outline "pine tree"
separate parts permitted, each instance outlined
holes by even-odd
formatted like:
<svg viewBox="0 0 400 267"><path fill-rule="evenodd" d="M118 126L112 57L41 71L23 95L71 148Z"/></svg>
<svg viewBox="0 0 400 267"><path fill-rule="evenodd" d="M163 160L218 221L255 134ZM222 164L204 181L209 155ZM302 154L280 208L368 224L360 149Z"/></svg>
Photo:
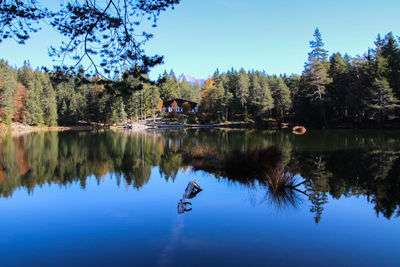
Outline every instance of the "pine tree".
<svg viewBox="0 0 400 267"><path fill-rule="evenodd" d="M159 104L161 100L157 87L153 86L149 86L148 90L149 92L149 96L148 100L150 104L149 105L150 115L154 116L159 110Z"/></svg>
<svg viewBox="0 0 400 267"><path fill-rule="evenodd" d="M247 116L245 108L245 105L247 102L248 97L249 93L249 83L250 81L248 75L242 68L239 72L238 81L236 89L236 97L240 103L241 107L241 112L244 119L246 119Z"/></svg>
<svg viewBox="0 0 400 267"><path fill-rule="evenodd" d="M160 77L158 82L159 86L160 96L163 101L166 101L181 97L180 96L179 83L177 80L175 75L171 69L170 75L165 71L162 77L161 78Z"/></svg>
<svg viewBox="0 0 400 267"><path fill-rule="evenodd" d="M371 86L371 95L368 102L369 106L372 110L372 114L371 118L375 119L379 128L383 122L384 122L386 118L395 118L394 112L399 106L399 100L395 96L391 87L387 79L390 72L389 61L387 55L385 58L384 49L385 40L381 39L379 34L375 44L375 48L372 52L372 65L373 73L375 78Z"/></svg>
<svg viewBox="0 0 400 267"><path fill-rule="evenodd" d="M76 106L73 102L71 106L71 102L76 94L75 89L75 83L72 78L67 76L62 78L62 82L56 83L55 88L58 118L58 124L63 125L70 125L77 121L75 119L75 110Z"/></svg>
<svg viewBox="0 0 400 267"><path fill-rule="evenodd" d="M320 120L322 125L326 127L328 126L325 110L326 96L326 87L331 81L328 74L329 65L327 61L328 53L324 48L324 43L322 42L322 38L318 28L314 31L314 40L310 42L310 47L312 50L309 54L308 61L305 68L303 75L305 79L308 92L308 97L310 104L317 105L320 115Z"/></svg>
<svg viewBox="0 0 400 267"><path fill-rule="evenodd" d="M369 102L372 109L372 119L376 118L377 123L379 128L386 118L392 119L397 117L394 113L395 109L400 108L399 100L395 97L391 88L389 84L386 79L379 79L377 78L372 85L372 96Z"/></svg>
<svg viewBox="0 0 400 267"><path fill-rule="evenodd" d="M57 111L57 107L56 94L50 81L49 77L46 73L42 73L36 70L34 80L35 78L35 86L38 87L34 89L40 94L41 109L43 113L43 121L45 125L50 126L56 126L58 117Z"/></svg>
<svg viewBox="0 0 400 267"><path fill-rule="evenodd" d="M29 62L25 61L23 66L22 69L18 70L18 81L22 83L26 88L28 88L32 86L33 78L33 72L30 66Z"/></svg>
<svg viewBox="0 0 400 267"><path fill-rule="evenodd" d="M41 107L40 100L39 96L36 91L35 88L31 87L32 88L27 88L26 107L26 111L24 120L27 124L34 125L41 125L44 123L43 118L43 113Z"/></svg>
<svg viewBox="0 0 400 267"><path fill-rule="evenodd" d="M232 108L230 107L233 97L233 95L227 86L227 84L228 78L226 74L222 74L220 75L219 76L219 85L224 91L222 100L221 104L222 106L222 110L224 113L222 120L227 121L229 120L229 110Z"/></svg>
<svg viewBox="0 0 400 267"><path fill-rule="evenodd" d="M387 64L388 65L387 78L391 88L392 88L394 93L397 98L400 98L400 46L398 41L394 37L392 33L390 33L385 36L384 41L382 47L382 56L386 58Z"/></svg>
<svg viewBox="0 0 400 267"><path fill-rule="evenodd" d="M183 99L189 100L193 101L192 88L185 80L182 80L179 85L180 90L180 94Z"/></svg>
<svg viewBox="0 0 400 267"><path fill-rule="evenodd" d="M309 54L309 58L308 60L311 64L315 62L322 62L327 61L328 55L328 51L324 49L324 44L322 40L322 36L318 28L316 28L313 35L314 36L314 40L310 41L310 47L312 50Z"/></svg>
<svg viewBox="0 0 400 267"><path fill-rule="evenodd" d="M266 76L258 72L254 72L249 75L250 79L249 95L248 102L249 108L249 112L253 118L258 120L265 116L269 114L272 109L274 105L273 100Z"/></svg>
<svg viewBox="0 0 400 267"><path fill-rule="evenodd" d="M349 67L349 63L344 60L340 53L334 53L330 59L330 64L329 75L332 79L332 83L327 87L327 95L330 101L330 104L332 108L332 113L333 113L331 117L336 118L346 118L348 115L348 103L347 99L349 98L349 89L351 82L349 78L349 74L350 70Z"/></svg>
<svg viewBox="0 0 400 267"><path fill-rule="evenodd" d="M284 82L283 78L281 77L279 78L273 78L273 83L272 88L275 111L277 116L281 121L284 120L288 113L291 108L292 101L291 100L290 91L289 89Z"/></svg>
<svg viewBox="0 0 400 267"><path fill-rule="evenodd" d="M4 60L0 60L0 79L1 83L0 92L0 109L6 116L8 120L13 117L15 110L14 95L17 91L17 82L15 74L13 70Z"/></svg>

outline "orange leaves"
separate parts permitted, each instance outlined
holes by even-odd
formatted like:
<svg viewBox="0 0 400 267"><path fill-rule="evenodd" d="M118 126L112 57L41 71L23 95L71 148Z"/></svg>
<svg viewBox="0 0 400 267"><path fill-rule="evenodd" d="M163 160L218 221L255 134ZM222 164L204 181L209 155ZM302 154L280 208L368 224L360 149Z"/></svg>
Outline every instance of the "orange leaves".
<svg viewBox="0 0 400 267"><path fill-rule="evenodd" d="M163 102L162 101L158 101L157 104L157 109L158 111L162 111L163 106Z"/></svg>

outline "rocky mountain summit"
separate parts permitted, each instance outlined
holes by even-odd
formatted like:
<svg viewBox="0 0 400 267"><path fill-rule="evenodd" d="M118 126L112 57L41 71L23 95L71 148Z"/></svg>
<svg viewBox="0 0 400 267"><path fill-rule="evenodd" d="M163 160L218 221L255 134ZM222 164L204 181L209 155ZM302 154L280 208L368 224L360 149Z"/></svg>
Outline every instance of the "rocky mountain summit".
<svg viewBox="0 0 400 267"><path fill-rule="evenodd" d="M205 81L206 80L200 79L198 79L186 74L182 74L178 77L178 81L181 82L184 80L190 85L194 85L198 84L200 85L204 85Z"/></svg>

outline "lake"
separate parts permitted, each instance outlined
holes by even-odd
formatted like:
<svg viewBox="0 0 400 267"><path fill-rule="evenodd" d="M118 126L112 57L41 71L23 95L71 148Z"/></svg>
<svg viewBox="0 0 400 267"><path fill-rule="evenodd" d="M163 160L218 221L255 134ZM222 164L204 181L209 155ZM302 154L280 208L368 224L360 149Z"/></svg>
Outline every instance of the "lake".
<svg viewBox="0 0 400 267"><path fill-rule="evenodd" d="M400 131L354 131L346 130L324 131L309 131L304 135L295 135L288 131L210 130L171 130L140 132L44 132L12 136L8 134L0 137L0 266L286 266L400 266L400 260ZM202 190L183 197L186 187L195 178Z"/></svg>

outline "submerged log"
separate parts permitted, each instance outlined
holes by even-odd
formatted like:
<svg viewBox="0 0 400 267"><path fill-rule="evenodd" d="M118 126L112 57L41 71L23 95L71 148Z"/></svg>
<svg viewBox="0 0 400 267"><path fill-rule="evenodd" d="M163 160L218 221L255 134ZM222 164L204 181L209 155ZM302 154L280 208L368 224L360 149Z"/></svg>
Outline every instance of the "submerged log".
<svg viewBox="0 0 400 267"><path fill-rule="evenodd" d="M191 180L193 181L190 181L187 187L183 196L184 200L186 198L192 198L196 196L200 191L202 191L201 187L198 184L195 180Z"/></svg>
<svg viewBox="0 0 400 267"><path fill-rule="evenodd" d="M193 198L202 190L198 183L194 180L193 180L188 183L188 184L183 195L183 197L178 203L177 210L178 208L178 213L181 214L192 210L192 208L187 208L186 205L191 205L191 202L186 201L187 198L191 199L192 198Z"/></svg>
<svg viewBox="0 0 400 267"><path fill-rule="evenodd" d="M185 212L191 211L193 209L191 208L187 208L186 205L191 205L191 202L184 201L184 199L181 199L178 203L177 209L178 207L178 213L181 214Z"/></svg>

